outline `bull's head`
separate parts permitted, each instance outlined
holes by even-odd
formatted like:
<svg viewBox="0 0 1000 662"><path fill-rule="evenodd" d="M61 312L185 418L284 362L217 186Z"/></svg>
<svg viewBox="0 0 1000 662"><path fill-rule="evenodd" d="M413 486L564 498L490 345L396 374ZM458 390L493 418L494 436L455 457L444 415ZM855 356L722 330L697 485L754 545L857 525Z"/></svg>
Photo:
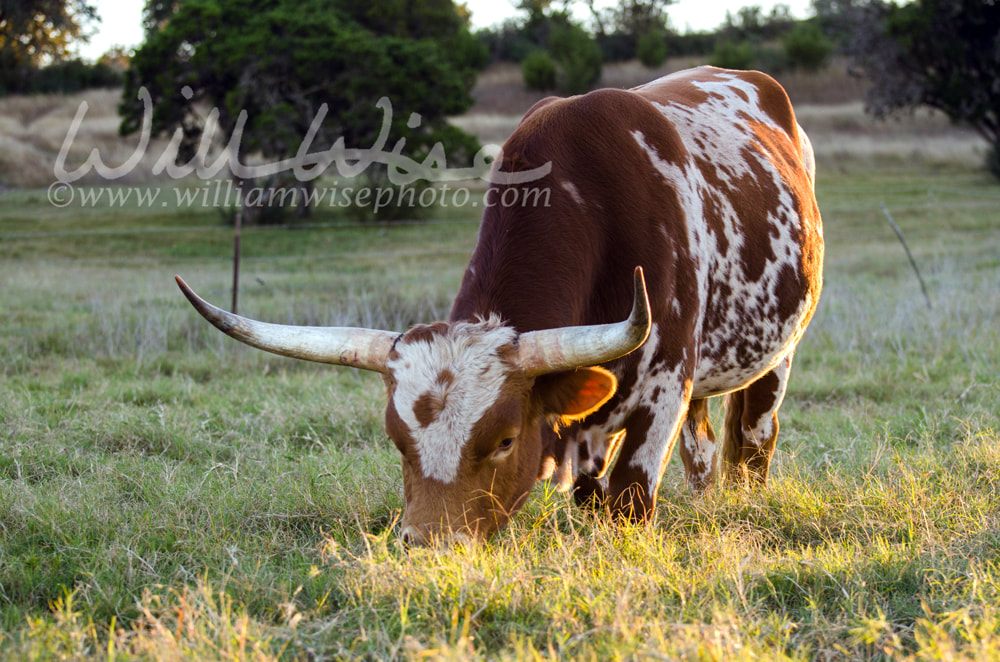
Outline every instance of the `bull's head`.
<svg viewBox="0 0 1000 662"><path fill-rule="evenodd" d="M223 311L199 298L178 276L177 282L194 307L221 331L249 345L285 356L381 372L387 387L386 430L402 455L405 503L401 537L406 544L422 544L431 540L485 537L500 528L523 503L535 481L543 474L545 427L584 418L614 394L617 380L610 372L594 365L618 358L641 346L650 331L650 311L641 269L636 269L633 311L627 321L611 324L541 330L519 334L496 317L472 322L439 323L414 327L403 334L358 328L284 326L255 321Z"/></svg>

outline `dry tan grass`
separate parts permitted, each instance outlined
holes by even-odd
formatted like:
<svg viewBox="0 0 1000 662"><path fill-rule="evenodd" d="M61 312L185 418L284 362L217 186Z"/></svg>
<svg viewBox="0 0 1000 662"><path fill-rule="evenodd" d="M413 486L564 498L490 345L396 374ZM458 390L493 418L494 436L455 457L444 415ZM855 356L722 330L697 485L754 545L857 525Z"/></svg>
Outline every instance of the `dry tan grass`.
<svg viewBox="0 0 1000 662"><path fill-rule="evenodd" d="M789 73L778 76L796 108L799 121L811 138L821 167L849 168L857 164L871 165L885 163L921 162L936 165L960 164L965 166L982 162L985 148L983 141L973 131L952 125L943 114L925 110L919 111L910 116L883 122L875 120L864 113L862 99L865 83L849 75L845 63L837 61L820 74ZM481 75L474 92L476 103L469 113L453 120L455 124L477 136L482 142L501 144L516 127L523 112L547 94L525 90L517 65L504 63L492 67ZM605 87L629 88L682 69L705 63L697 57L670 58L659 68L647 68L637 61L605 65L601 83Z"/></svg>
<svg viewBox="0 0 1000 662"><path fill-rule="evenodd" d="M500 63L492 66L480 75L472 94L476 101L469 114L521 114L535 102L552 93L531 91L524 88L520 67L510 63ZM841 104L861 99L865 85L863 81L848 75L845 61L837 61L819 74L792 72L777 76L795 104ZM662 65L652 68L646 67L636 60L605 64L599 86L626 89L640 85L677 71L706 64L707 56L685 56L667 59Z"/></svg>
<svg viewBox="0 0 1000 662"><path fill-rule="evenodd" d="M521 118L521 113L506 114L483 112L470 112L469 114L456 118L452 118L451 122L463 130L476 136L482 144L503 144L517 126Z"/></svg>
<svg viewBox="0 0 1000 662"><path fill-rule="evenodd" d="M0 98L0 186L21 188L46 186L55 180L54 169L57 157L81 103L88 103L86 113L67 156L65 167L70 173L86 161L94 148L98 149L103 162L110 167L120 165L133 154L139 142L138 134L124 138L118 135L119 120L117 109L121 94L120 90L99 89L68 95L15 96ZM125 184L149 180L151 169L167 141L157 139L146 151L140 165L119 180ZM96 172L92 171L80 181L84 183L105 183Z"/></svg>
<svg viewBox="0 0 1000 662"><path fill-rule="evenodd" d="M865 80L849 75L846 61L836 60L821 73L790 72L774 76L785 89L794 105L799 106L804 104L815 105L832 105L837 106L853 102L859 102L863 97L867 84Z"/></svg>
<svg viewBox="0 0 1000 662"><path fill-rule="evenodd" d="M555 92L541 92L528 90L524 87L520 66L510 63L498 63L481 73L472 92L475 103L466 115L521 115L536 102Z"/></svg>
<svg viewBox="0 0 1000 662"><path fill-rule="evenodd" d="M0 126L0 188L9 187L25 187L38 186L47 179L52 180L52 167L47 164L50 155L39 150L27 141L19 140L17 136L9 134L6 126Z"/></svg>
<svg viewBox="0 0 1000 662"><path fill-rule="evenodd" d="M789 72L775 76L786 90L794 104L841 104L861 99L865 88L864 81L851 76L844 61L836 60L827 69L817 74L798 72ZM631 88L677 71L707 64L708 56L685 56L667 59L661 66L653 68L646 67L636 60L609 64L604 67L601 84L606 87Z"/></svg>
<svg viewBox="0 0 1000 662"><path fill-rule="evenodd" d="M815 150L820 167L845 169L861 165L920 163L931 165L949 165L976 166L984 161L986 144L973 130L954 125L940 112L922 109L912 115L886 121L878 121L865 114L861 100L849 103L833 105L799 105L796 110L798 120L809 136Z"/></svg>

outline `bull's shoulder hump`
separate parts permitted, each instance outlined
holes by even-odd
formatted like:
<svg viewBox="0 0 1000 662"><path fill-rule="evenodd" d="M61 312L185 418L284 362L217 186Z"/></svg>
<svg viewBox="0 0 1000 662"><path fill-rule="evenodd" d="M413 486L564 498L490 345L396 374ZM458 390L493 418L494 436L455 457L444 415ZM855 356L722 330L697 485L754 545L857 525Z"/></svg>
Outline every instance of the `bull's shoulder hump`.
<svg viewBox="0 0 1000 662"><path fill-rule="evenodd" d="M630 90L606 88L571 97L542 100L531 109L503 146L505 156L517 154L521 161L534 163L536 153L545 152L546 158L566 162L559 155L553 156L553 150L568 153L579 151L585 161L592 161L595 154L610 154L626 140L631 141L631 134L638 129L656 138L659 144L672 144L679 148L681 144L669 122L648 99ZM511 169L512 164L504 164Z"/></svg>
<svg viewBox="0 0 1000 662"><path fill-rule="evenodd" d="M562 126L571 126L578 123L590 123L596 120L604 120L610 123L601 126L606 130L618 125L625 126L637 115L648 114L653 115L649 100L629 90L610 88L602 88L584 94L564 98L550 97L537 102L522 118L520 129L529 131L555 125Z"/></svg>
<svg viewBox="0 0 1000 662"><path fill-rule="evenodd" d="M550 105L565 100L561 97L553 96L549 96L538 101L529 108L522 117L521 122L522 124L537 112Z"/></svg>

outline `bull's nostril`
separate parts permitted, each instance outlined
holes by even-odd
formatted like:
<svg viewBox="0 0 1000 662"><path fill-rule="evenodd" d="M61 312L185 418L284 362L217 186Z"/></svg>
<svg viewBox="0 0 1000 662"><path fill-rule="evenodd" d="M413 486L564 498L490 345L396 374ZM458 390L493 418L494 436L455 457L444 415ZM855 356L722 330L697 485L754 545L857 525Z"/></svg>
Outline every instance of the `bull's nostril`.
<svg viewBox="0 0 1000 662"><path fill-rule="evenodd" d="M422 547L426 545L430 542L430 536L423 527L416 527L411 524L403 527L403 530L399 532L399 538L406 547Z"/></svg>
<svg viewBox="0 0 1000 662"><path fill-rule="evenodd" d="M410 525L403 528L400 534L400 539L403 545L407 547L420 546L426 544L426 540L425 536L421 535L417 528L411 525Z"/></svg>

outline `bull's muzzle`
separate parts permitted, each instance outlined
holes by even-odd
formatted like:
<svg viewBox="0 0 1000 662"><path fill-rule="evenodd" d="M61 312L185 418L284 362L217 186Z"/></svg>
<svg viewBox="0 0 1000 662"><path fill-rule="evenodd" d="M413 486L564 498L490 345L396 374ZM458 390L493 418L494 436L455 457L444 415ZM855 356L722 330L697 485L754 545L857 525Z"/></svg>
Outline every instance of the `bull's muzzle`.
<svg viewBox="0 0 1000 662"><path fill-rule="evenodd" d="M430 532L425 528L407 524L400 532L400 540L405 547L415 547L468 545L474 543L474 538L465 532L459 531L446 531Z"/></svg>

